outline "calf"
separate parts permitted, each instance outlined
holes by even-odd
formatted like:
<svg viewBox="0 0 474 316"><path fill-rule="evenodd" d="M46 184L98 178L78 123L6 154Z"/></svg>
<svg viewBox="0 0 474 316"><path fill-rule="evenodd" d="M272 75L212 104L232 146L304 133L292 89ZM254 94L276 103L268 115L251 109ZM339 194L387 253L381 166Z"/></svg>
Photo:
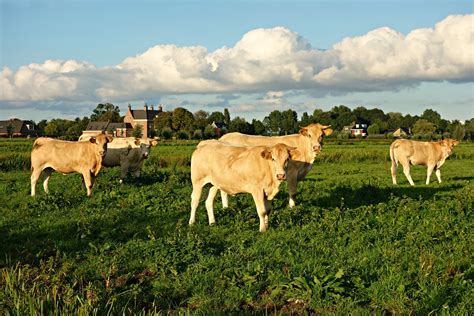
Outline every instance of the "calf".
<svg viewBox="0 0 474 316"><path fill-rule="evenodd" d="M79 142L63 141L50 138L39 138L34 142L31 157L31 196L35 196L36 184L42 173L45 177L43 184L44 191L48 194L48 185L49 179L53 171L56 171L65 174L73 172L81 173L86 187L88 197L92 194L92 188L94 179L100 171L102 164L102 160L106 153L107 149L107 143L112 142L112 137L103 135L98 135L85 142Z"/></svg>
<svg viewBox="0 0 474 316"><path fill-rule="evenodd" d="M438 142L423 142L401 139L393 142L390 147L390 155L392 163L391 171L393 184L397 185L396 175L398 162L403 166L403 171L410 184L413 186L414 184L410 174L410 164L415 165L427 165L427 174L426 183L428 186L433 169L435 172L439 183L441 183L441 176L440 169L448 156L452 154L453 147L459 144L459 141L450 139L446 139Z"/></svg>
<svg viewBox="0 0 474 316"><path fill-rule="evenodd" d="M300 153L294 148L283 144L278 144L271 146L257 146L253 147L237 146L215 140L200 142L192 155L191 162L191 177L193 188L191 199L191 213L189 224L194 224L196 211L202 191L202 187L208 183L212 184L206 202L206 206L210 226L215 223L213 208L214 199L218 189L227 194L248 193L252 194L257 210L260 221L260 232L265 232L268 228L268 216L271 206L271 201L278 192L281 182L286 178L288 165L291 157Z"/></svg>

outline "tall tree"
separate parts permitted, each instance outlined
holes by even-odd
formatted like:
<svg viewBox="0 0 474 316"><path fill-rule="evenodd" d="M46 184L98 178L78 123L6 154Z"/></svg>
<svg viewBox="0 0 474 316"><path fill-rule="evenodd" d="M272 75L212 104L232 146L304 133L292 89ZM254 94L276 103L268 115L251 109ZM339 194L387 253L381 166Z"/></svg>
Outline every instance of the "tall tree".
<svg viewBox="0 0 474 316"><path fill-rule="evenodd" d="M202 130L200 131L204 131L205 128L208 124L208 119L209 113L205 111L201 110L198 111L194 113L195 125L196 128Z"/></svg>
<svg viewBox="0 0 474 316"><path fill-rule="evenodd" d="M296 133L298 130L298 122L297 115L296 111L294 111L290 109L287 110L282 112L281 115L281 132L286 135Z"/></svg>
<svg viewBox="0 0 474 316"><path fill-rule="evenodd" d="M208 118L208 123L211 124L213 123L211 122L223 122L225 121L225 117L223 113L218 111L215 111L210 114Z"/></svg>
<svg viewBox="0 0 474 316"><path fill-rule="evenodd" d="M421 118L426 120L434 124L437 130L438 129L441 127L441 115L437 112L431 109L426 109L421 116Z"/></svg>
<svg viewBox="0 0 474 316"><path fill-rule="evenodd" d="M299 123L299 126L303 127L304 126L309 126L307 125L311 124L311 118L308 114L307 112L304 112L301 117L301 119Z"/></svg>
<svg viewBox="0 0 474 316"><path fill-rule="evenodd" d="M172 116L172 126L173 130L178 131L182 130L185 131L194 131L194 117L192 113L186 109L181 107L180 107L173 109Z"/></svg>
<svg viewBox="0 0 474 316"><path fill-rule="evenodd" d="M260 120L254 119L253 118L251 125L252 123L253 128L252 128L255 134L258 135L264 135L266 134L266 130L264 125Z"/></svg>
<svg viewBox="0 0 474 316"><path fill-rule="evenodd" d="M271 112L270 112L268 116L264 118L264 124L269 131L273 134L281 135L282 118L282 114L279 110L275 110Z"/></svg>
<svg viewBox="0 0 474 316"><path fill-rule="evenodd" d="M226 107L224 110L224 122L227 126L231 126L229 125L231 121L229 110Z"/></svg>
<svg viewBox="0 0 474 316"><path fill-rule="evenodd" d="M436 129L435 125L431 122L425 119L421 119L417 120L413 127L413 133L416 134L432 134Z"/></svg>
<svg viewBox="0 0 474 316"><path fill-rule="evenodd" d="M160 135L164 129L168 129L171 130L172 128L172 116L171 112L160 112L154 119L154 127L157 133Z"/></svg>
<svg viewBox="0 0 474 316"><path fill-rule="evenodd" d="M120 117L120 110L118 106L114 106L114 105L110 103L101 104L103 103L101 103L97 105L97 106L93 111L93 113L90 118L91 118L91 121L100 121L119 122L124 120Z"/></svg>

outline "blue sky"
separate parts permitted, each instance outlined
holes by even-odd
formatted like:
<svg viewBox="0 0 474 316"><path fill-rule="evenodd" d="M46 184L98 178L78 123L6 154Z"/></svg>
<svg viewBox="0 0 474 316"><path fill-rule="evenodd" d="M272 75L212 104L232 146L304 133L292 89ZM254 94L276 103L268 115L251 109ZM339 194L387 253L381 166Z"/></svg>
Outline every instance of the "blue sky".
<svg viewBox="0 0 474 316"><path fill-rule="evenodd" d="M306 78L305 66L309 61L316 64L310 72L315 76L324 67L331 68L331 62L320 63L319 58L332 61L341 69L357 69L351 64L340 66L355 59L336 59L359 47L358 53L364 56L366 39L356 43L346 43L336 50L332 47L347 38L388 39L388 53L402 41L397 36L404 36L417 29L434 29L441 21L457 33L462 30L468 34L453 44L465 49L474 48L472 41L473 17L452 21L446 17L473 15L474 1L411 1L124 1L17 1L1 0L0 69L4 69L0 88L7 92L0 94L0 120L12 117L43 119L89 115L97 103L109 101L120 106L124 113L128 103L140 108L144 102L153 103L161 102L168 110L185 103L189 109L221 110L227 106L234 115L261 118L273 109L295 108L300 115L303 111L312 112L315 107L328 109L341 103L353 108L360 105L405 113L420 114L424 108L433 108L449 119L467 119L474 116L473 53L465 52L462 66L446 58L450 53L434 56L419 53L406 58L434 58L432 64L453 62L458 69L454 72L438 69L435 74L429 73L426 65L406 65L405 75L367 69L360 76L352 71L329 78L323 74L324 79ZM206 69L196 74L188 69L201 69L202 65L189 65L189 60L181 66L183 54L192 61L199 59L211 60L223 70L223 74L208 76ZM308 44L314 57L304 58L294 65L287 60L301 57L301 52L306 50ZM257 57L240 56L238 52L264 49ZM168 59L177 65L173 71L163 70ZM261 68L247 68L256 57ZM183 49L170 51L165 45L170 44ZM58 65L45 65L46 60L60 61ZM240 72L239 65L244 69L241 78L231 74ZM257 74L275 68L265 77ZM283 52L273 54L272 47L280 48ZM72 65L60 64L69 60L79 63ZM203 48L204 52L193 52L195 46ZM174 80L156 80L170 75ZM14 78L22 76L23 80L19 85ZM287 74L294 74L293 80L286 80ZM183 82L192 76L196 81ZM19 70L26 65L28 73ZM144 80L143 70L150 78ZM373 62L381 62L377 56ZM29 64L38 64L40 69ZM260 41L265 47L258 47ZM160 66L154 66L157 59Z"/></svg>

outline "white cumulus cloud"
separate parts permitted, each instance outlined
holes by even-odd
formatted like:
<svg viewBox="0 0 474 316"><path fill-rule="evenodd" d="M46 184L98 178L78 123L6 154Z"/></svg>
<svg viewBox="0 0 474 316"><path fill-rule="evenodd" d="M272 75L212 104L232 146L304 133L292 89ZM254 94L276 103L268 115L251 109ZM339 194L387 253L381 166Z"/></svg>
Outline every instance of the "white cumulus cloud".
<svg viewBox="0 0 474 316"><path fill-rule="evenodd" d="M166 94L180 94L265 93L273 90L267 96L267 101L275 102L280 99L285 91L298 89L316 91L320 94L392 90L426 81L472 82L474 78L474 15L450 15L431 28L416 29L406 35L386 27L373 30L362 36L346 38L326 50L315 49L300 35L284 27L250 30L232 47L223 47L211 52L202 46L179 47L175 45L157 45L138 55L127 58L120 64L108 67L98 68L88 62L48 60L42 64L25 65L14 71L6 67L0 72L0 100L5 102L26 101L92 101L106 99L112 101L141 99Z"/></svg>

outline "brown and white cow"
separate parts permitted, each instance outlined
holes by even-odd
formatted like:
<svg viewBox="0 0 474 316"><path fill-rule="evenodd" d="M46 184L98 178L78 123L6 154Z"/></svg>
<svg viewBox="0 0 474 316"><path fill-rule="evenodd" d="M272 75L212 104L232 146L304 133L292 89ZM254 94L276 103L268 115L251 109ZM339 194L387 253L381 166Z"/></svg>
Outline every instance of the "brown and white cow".
<svg viewBox="0 0 474 316"><path fill-rule="evenodd" d="M55 171L65 174L76 172L81 173L86 187L88 197L92 194L92 188L94 179L99 172L102 166L102 160L106 153L107 149L107 143L112 142L112 137L103 135L98 135L85 142L75 142L58 140L44 137L38 139L34 142L31 157L31 196L35 196L36 190L36 184L42 173L45 177L43 184L44 191L48 194L48 183L52 172Z"/></svg>
<svg viewBox="0 0 474 316"><path fill-rule="evenodd" d="M278 144L271 146L237 146L215 140L201 142L193 153L191 160L191 177L193 188L191 199L191 213L189 224L194 224L196 212L203 186L209 183L212 185L205 203L208 215L209 225L215 224L213 208L214 199L218 189L227 194L248 193L252 194L257 210L260 221L260 233L268 230L268 215L271 209L271 201L279 191L280 184L287 176L287 169L290 158L299 153L296 149L283 144Z"/></svg>
<svg viewBox="0 0 474 316"><path fill-rule="evenodd" d="M390 147L390 155L392 162L391 172L393 184L397 185L396 175L398 163L400 163L403 167L403 171L410 184L413 186L414 184L410 174L410 165L427 165L427 173L426 184L429 184L430 178L434 169L439 183L441 183L441 176L440 169L448 156L452 154L453 147L459 144L459 141L451 139L447 139L436 142L423 142L401 139L393 142Z"/></svg>
<svg viewBox="0 0 474 316"><path fill-rule="evenodd" d="M136 138L132 137L122 138L116 137L112 142L108 144L107 152L102 162L103 167L115 167L119 166L121 168L120 183L122 183L128 173L132 172L134 177L138 178L141 172L141 168L145 159L147 159L150 153L151 147L157 145L157 141L153 139ZM80 138L80 140L87 140L89 136Z"/></svg>
<svg viewBox="0 0 474 316"><path fill-rule="evenodd" d="M329 126L325 126L318 123L309 125L300 129L299 134L295 134L284 136L257 136L238 133L228 133L218 140L234 144L246 146L256 146L260 145L267 146L271 146L279 143L298 148L299 155L294 155L288 166L287 176L289 197L289 204L290 208L294 207L296 198L297 182L303 180L310 170L317 154L321 152L322 148L322 141L325 136L331 135L333 131ZM228 207L228 198L225 192L221 192L222 202L224 207Z"/></svg>

